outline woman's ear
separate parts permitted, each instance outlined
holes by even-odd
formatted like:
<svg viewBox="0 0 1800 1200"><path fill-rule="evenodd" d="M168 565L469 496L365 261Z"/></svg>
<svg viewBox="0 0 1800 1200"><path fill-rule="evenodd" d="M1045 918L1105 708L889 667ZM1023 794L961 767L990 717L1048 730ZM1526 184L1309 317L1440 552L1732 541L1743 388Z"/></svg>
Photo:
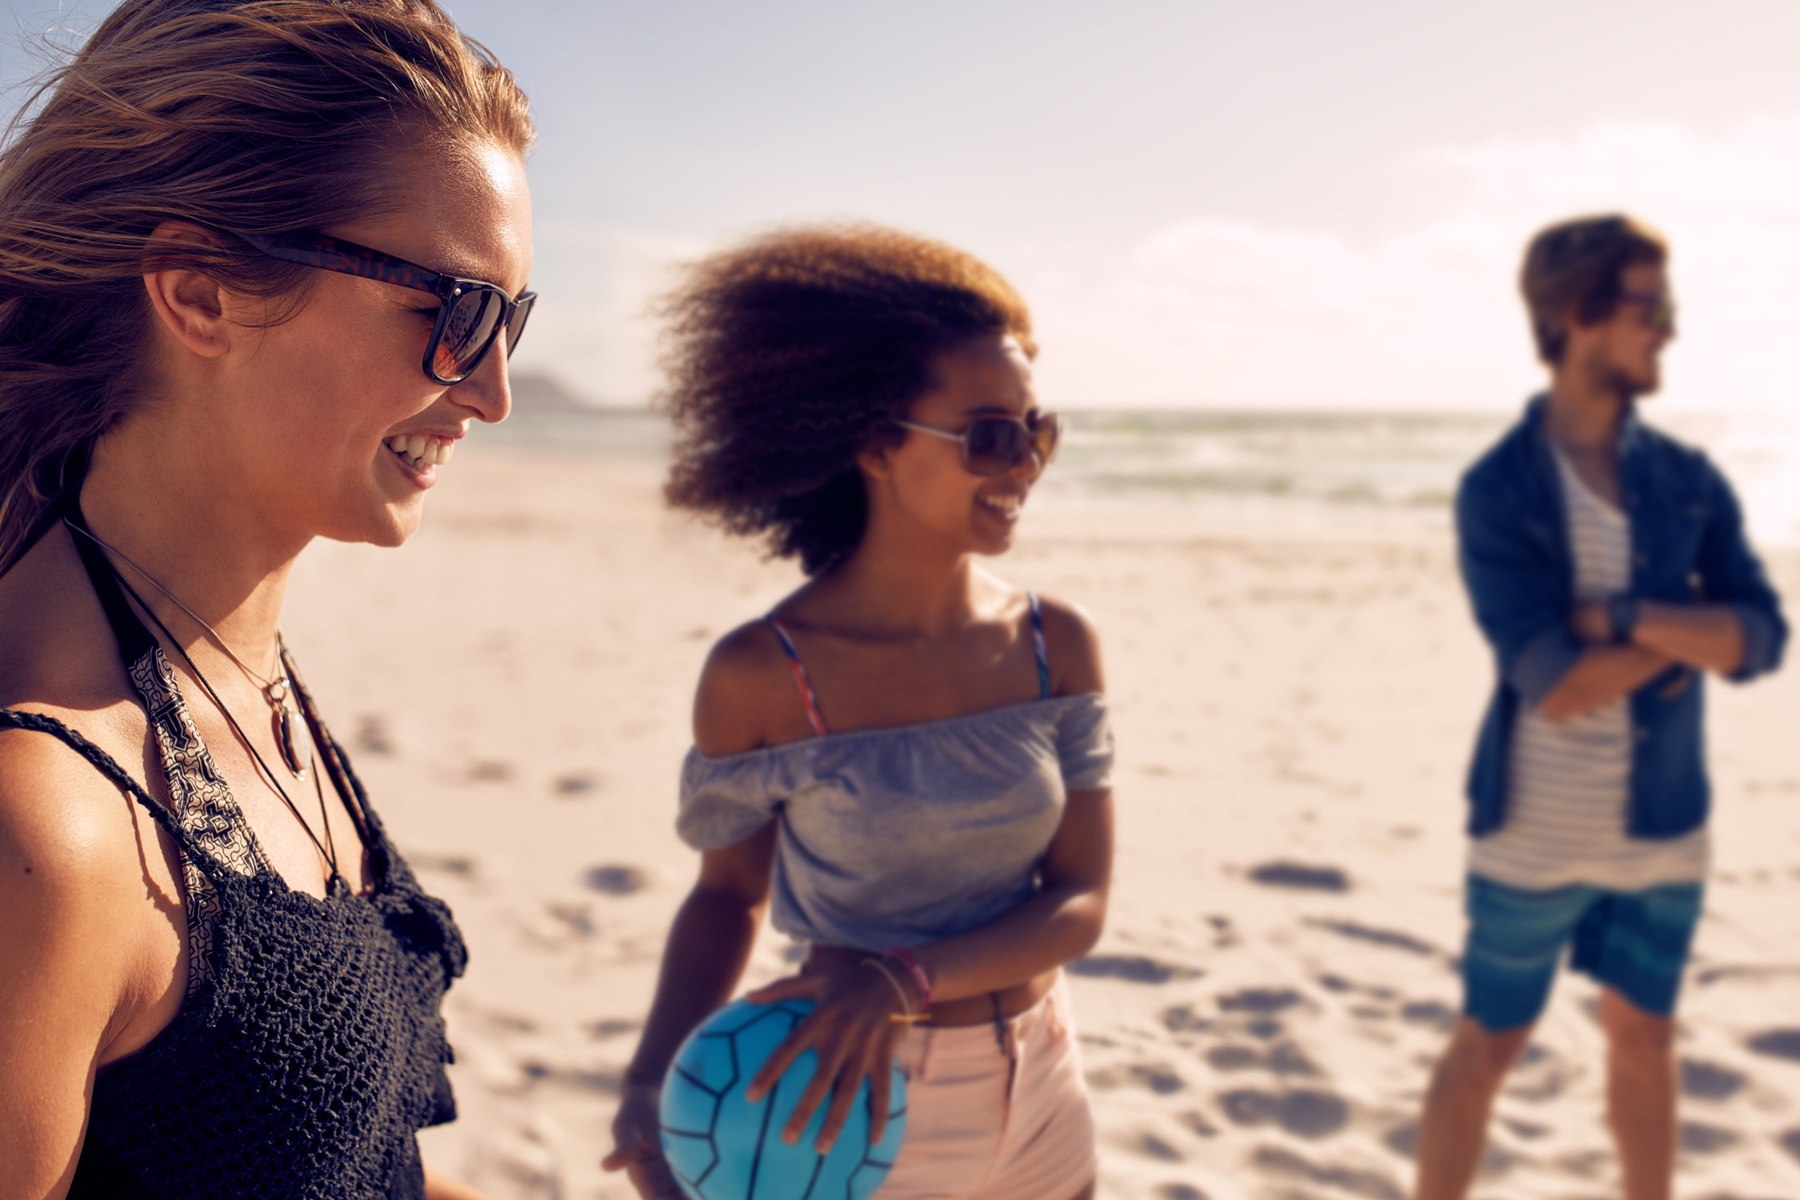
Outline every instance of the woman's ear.
<svg viewBox="0 0 1800 1200"><path fill-rule="evenodd" d="M877 479L886 479L892 471L889 455L894 446L887 444L883 444L860 451L856 456L857 464L864 474Z"/></svg>
<svg viewBox="0 0 1800 1200"><path fill-rule="evenodd" d="M191 268L174 268L147 271L143 277L151 304L164 328L183 346L200 357L217 358L227 353L242 327L225 316L226 299L217 281ZM154 263L159 243L190 246L197 243L221 247L226 244L220 234L188 222L166 220L153 231L146 246L146 258Z"/></svg>
<svg viewBox="0 0 1800 1200"><path fill-rule="evenodd" d="M905 441L905 434L896 428L882 430L871 438L870 442L857 454L855 460L860 469L871 478L886 479L892 474L891 454Z"/></svg>

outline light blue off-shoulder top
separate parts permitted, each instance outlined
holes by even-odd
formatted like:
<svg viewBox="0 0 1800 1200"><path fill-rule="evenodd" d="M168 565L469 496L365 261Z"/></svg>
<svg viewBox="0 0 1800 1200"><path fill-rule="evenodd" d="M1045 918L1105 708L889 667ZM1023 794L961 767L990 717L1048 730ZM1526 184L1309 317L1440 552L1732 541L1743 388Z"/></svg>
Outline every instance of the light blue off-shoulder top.
<svg viewBox="0 0 1800 1200"><path fill-rule="evenodd" d="M954 935L993 921L1037 892L1039 864L1061 822L1067 791L1109 786L1113 747L1104 696L1088 693L1051 697L929 723L836 733L718 758L690 750L682 771L678 833L694 849L718 849L743 840L774 820L780 823L772 884L772 924L798 940L879 951Z"/></svg>

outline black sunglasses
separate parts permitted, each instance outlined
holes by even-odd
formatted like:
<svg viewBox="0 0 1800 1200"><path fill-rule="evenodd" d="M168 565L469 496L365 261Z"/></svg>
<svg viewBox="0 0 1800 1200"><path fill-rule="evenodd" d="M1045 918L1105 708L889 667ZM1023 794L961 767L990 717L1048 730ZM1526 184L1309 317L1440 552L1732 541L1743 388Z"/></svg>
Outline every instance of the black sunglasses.
<svg viewBox="0 0 1800 1200"><path fill-rule="evenodd" d="M1054 459L1062 430L1062 417L1056 413L1035 413L1023 418L984 416L974 418L963 432L959 433L898 419L894 423L904 428L961 443L964 467L972 474L982 476L1001 475L1012 469L1030 451L1035 451L1045 467Z"/></svg>
<svg viewBox="0 0 1800 1200"><path fill-rule="evenodd" d="M1676 309L1672 298L1663 293L1650 293L1624 292L1619 297L1619 304L1641 306L1643 319L1647 327L1658 334L1674 332Z"/></svg>
<svg viewBox="0 0 1800 1200"><path fill-rule="evenodd" d="M412 288L438 296L441 301L422 361L423 370L434 382L446 385L458 383L474 372L504 329L509 357L523 333L537 293L525 291L515 300L494 284L449 276L357 244L314 232L280 238L231 230L233 235L268 257Z"/></svg>

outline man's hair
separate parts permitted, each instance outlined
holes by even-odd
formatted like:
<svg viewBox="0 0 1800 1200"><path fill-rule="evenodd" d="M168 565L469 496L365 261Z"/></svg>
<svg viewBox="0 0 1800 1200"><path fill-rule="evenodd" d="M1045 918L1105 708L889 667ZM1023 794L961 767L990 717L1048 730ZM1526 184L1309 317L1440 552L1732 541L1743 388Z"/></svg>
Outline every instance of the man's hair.
<svg viewBox="0 0 1800 1200"><path fill-rule="evenodd" d="M1617 309L1622 295L1622 274L1627 267L1640 264L1662 265L1668 258L1668 244L1661 234L1645 223L1625 214L1615 214L1566 220L1541 230L1529 243L1519 278L1540 359L1553 366L1560 362L1566 347L1570 316L1583 327L1609 319Z"/></svg>

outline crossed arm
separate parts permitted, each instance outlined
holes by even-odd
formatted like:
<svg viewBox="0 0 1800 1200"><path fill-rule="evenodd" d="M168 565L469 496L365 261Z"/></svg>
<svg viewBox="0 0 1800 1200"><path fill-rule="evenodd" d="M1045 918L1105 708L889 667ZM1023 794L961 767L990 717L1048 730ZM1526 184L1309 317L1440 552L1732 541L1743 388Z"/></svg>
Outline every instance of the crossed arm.
<svg viewBox="0 0 1800 1200"><path fill-rule="evenodd" d="M1744 634L1738 615L1729 605L1679 604L1640 601L1638 621L1628 644L1614 644L1606 604L1594 601L1575 606L1569 624L1584 648L1572 667L1539 701L1539 711L1550 720L1560 720L1590 712L1633 692L1675 664L1728 675L1740 669L1744 655Z"/></svg>
<svg viewBox="0 0 1800 1200"><path fill-rule="evenodd" d="M1746 537L1740 509L1723 477L1704 460L1688 466L1704 476L1686 480L1688 511L1701 515L1702 525L1652 529L1650 536L1673 539L1670 548L1691 546L1692 559L1682 561L1692 599L1665 585L1662 600L1639 598L1637 620L1628 644L1615 644L1605 602L1570 605L1566 560L1553 553L1555 532L1539 503L1535 508L1504 458L1481 463L1466 476L1457 498L1459 561L1479 625L1496 652L1501 675L1521 699L1554 721L1583 714L1635 692L1673 667L1710 671L1741 681L1774 669L1780 662L1788 633L1778 597Z"/></svg>

